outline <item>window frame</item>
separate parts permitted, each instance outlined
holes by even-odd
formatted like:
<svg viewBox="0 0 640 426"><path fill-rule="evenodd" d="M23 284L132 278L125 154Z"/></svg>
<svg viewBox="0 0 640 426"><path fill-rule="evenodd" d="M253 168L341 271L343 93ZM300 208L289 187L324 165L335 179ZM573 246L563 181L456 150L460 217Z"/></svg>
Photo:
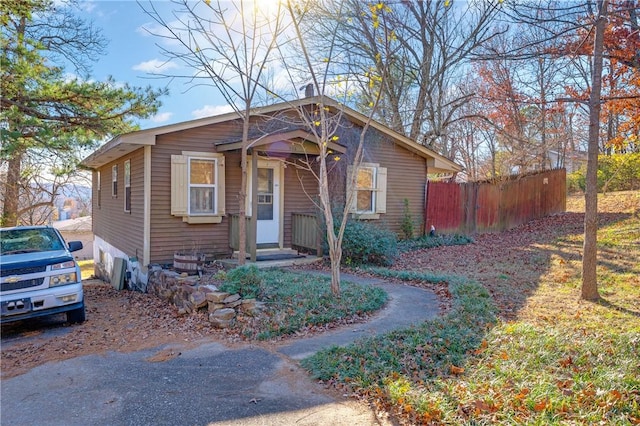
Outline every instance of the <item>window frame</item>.
<svg viewBox="0 0 640 426"><path fill-rule="evenodd" d="M100 209L101 207L101 171L98 170L96 173L96 198L97 208Z"/></svg>
<svg viewBox="0 0 640 426"><path fill-rule="evenodd" d="M347 168L347 194L350 194L350 190L349 186L352 182L356 186L351 191L351 195L349 211L354 219L371 220L380 219L380 214L386 214L387 196L387 167L382 167L377 163L362 163L357 166L351 164ZM358 189L357 174L362 169L371 169L373 172L373 188ZM372 210L363 211L358 211L357 199L359 191L364 191L371 192L372 200Z"/></svg>
<svg viewBox="0 0 640 426"><path fill-rule="evenodd" d="M128 159L124 161L124 194L124 212L131 213L131 161L132 160Z"/></svg>
<svg viewBox="0 0 640 426"><path fill-rule="evenodd" d="M360 165L362 166L357 167L355 172L356 174L354 194L354 198L355 214L360 215L368 215L376 213L377 199L376 195L377 191L377 167ZM371 200L370 209L366 210L358 210L358 194L361 192L366 192L371 194ZM361 172L367 170L371 170L372 179L372 186L367 188L359 187L358 182L358 176Z"/></svg>
<svg viewBox="0 0 640 426"><path fill-rule="evenodd" d="M117 188L118 170L118 166L119 165L115 164L112 167L112 196L113 198L117 198Z"/></svg>
<svg viewBox="0 0 640 426"><path fill-rule="evenodd" d="M171 154L171 215L181 217L183 222L190 224L202 224L221 223L223 218L226 214L225 161L225 157L223 153L209 152L182 151L181 154ZM213 195L215 204L215 214L203 213L191 213L190 198L190 188L189 184L190 180L189 160L198 158L206 160L215 160L215 186Z"/></svg>
<svg viewBox="0 0 640 426"><path fill-rule="evenodd" d="M218 199L217 201L218 193L218 158L192 156L188 156L187 161L187 214L190 216L217 216L218 208ZM191 188L212 188L213 190L212 194L213 210L212 212L192 212L191 197ZM213 162L213 171L214 175L213 178L214 184L193 184L191 181L191 165L194 160L198 161Z"/></svg>

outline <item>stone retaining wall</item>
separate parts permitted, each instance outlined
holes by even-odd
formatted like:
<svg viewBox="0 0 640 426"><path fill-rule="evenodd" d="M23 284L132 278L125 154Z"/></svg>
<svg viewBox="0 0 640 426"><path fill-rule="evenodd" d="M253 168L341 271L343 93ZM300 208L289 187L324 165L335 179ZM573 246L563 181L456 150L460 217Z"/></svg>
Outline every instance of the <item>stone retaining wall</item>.
<svg viewBox="0 0 640 426"><path fill-rule="evenodd" d="M263 304L253 299L244 299L238 294L231 294L219 291L216 286L197 276L190 276L185 273L181 274L173 271L158 268L150 271L147 292L173 304L178 308L180 314L185 315L200 310L206 310L209 314L209 320L212 325L219 328L225 328L230 326L238 314L242 314L254 316L259 314Z"/></svg>

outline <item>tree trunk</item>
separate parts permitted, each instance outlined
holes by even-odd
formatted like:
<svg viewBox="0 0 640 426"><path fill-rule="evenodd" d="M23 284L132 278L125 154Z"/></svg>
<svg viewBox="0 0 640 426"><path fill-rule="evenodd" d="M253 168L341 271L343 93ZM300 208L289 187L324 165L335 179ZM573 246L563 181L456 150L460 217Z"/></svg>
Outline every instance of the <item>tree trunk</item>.
<svg viewBox="0 0 640 426"><path fill-rule="evenodd" d="M4 199L2 215L0 225L4 227L16 226L18 221L19 198L19 194L22 158L23 158L23 152L19 151L14 154L8 162L6 181L4 184Z"/></svg>
<svg viewBox="0 0 640 426"><path fill-rule="evenodd" d="M598 160L600 115L601 105L601 85L603 62L603 42L608 4L608 0L600 0L597 21L595 27L595 33L592 78L592 88L589 101L589 128L588 159L586 177L583 256L582 265L582 281L581 298L587 300L597 300L600 296L598 291L596 270L597 264L597 173Z"/></svg>

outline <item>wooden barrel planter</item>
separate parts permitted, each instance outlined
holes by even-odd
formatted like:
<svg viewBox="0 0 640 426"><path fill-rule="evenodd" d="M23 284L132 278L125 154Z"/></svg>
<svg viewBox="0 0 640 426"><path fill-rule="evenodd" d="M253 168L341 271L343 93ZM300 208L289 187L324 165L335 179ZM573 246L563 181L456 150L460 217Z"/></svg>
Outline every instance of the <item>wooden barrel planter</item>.
<svg viewBox="0 0 640 426"><path fill-rule="evenodd" d="M204 254L186 254L178 252L175 252L173 265L175 270L179 272L185 272L191 274L196 274L203 269L205 261L206 255Z"/></svg>

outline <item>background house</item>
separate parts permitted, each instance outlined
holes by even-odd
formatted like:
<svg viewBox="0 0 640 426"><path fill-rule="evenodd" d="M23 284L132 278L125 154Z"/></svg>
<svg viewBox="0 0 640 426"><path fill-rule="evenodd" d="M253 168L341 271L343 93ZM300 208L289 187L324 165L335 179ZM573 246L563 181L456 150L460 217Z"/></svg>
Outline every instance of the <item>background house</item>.
<svg viewBox="0 0 640 426"><path fill-rule="evenodd" d="M91 215L78 218L58 221L52 223L52 226L59 230L66 242L73 241L81 241L83 244L83 249L73 253L74 257L79 260L93 259L93 242L92 219Z"/></svg>
<svg viewBox="0 0 640 426"><path fill-rule="evenodd" d="M100 148L83 161L83 165L93 171L93 204L94 256L99 276L109 275L115 257L126 259L133 280L145 280L149 264L171 264L176 252L195 251L206 254L208 258L228 257L237 246L238 195L241 188L242 122L235 112L222 115L120 135ZM416 224L424 223L425 191L428 173L456 173L462 168L451 161L374 121L366 134L363 161L356 170L350 166L366 117L327 98L306 98L290 103L283 103L256 109L251 118L249 162L246 211L248 216L257 217L256 234L249 237L249 248L291 248L296 238L297 221L315 221L318 183L314 175L317 171L318 141L306 123L300 120L301 112L312 118L315 108L324 108L330 112L336 132L328 146L332 153L328 160L332 200L336 207L344 206L347 176L356 172L357 192L351 211L355 218L371 221L400 234L406 199Z"/></svg>

